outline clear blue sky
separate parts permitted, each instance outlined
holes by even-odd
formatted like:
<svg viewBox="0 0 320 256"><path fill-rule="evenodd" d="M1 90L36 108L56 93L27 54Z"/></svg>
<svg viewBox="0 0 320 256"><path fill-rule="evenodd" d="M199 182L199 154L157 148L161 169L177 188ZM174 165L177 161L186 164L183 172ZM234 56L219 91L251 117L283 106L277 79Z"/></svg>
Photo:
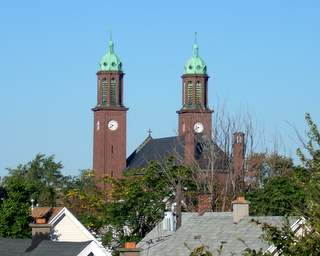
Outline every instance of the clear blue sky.
<svg viewBox="0 0 320 256"><path fill-rule="evenodd" d="M296 146L292 138L293 132L287 121L304 131L304 112L310 112L315 120L320 120L319 96L320 92L320 32L320 1L273 0L263 1L215 1L211 0L203 1L121 1L93 0L17 1L13 0L0 2L0 114L1 118L0 137L0 176L6 174L5 168L29 161L39 152L50 155L55 154L57 160L63 161L65 174L78 174L79 169L90 168L92 163L92 108L96 102L96 79L97 63L106 51L108 32L112 28L115 49L123 63L125 74L125 103L130 109L128 113L128 153L138 146L147 135L147 129L152 128L154 137L173 136L177 129L177 115L175 111L181 107L181 76L185 61L190 57L194 31L198 32L201 55L207 63L210 80L209 104L214 107L217 99L227 102L230 111L235 113L243 107L250 110L268 135L277 130L283 134L290 150L294 152Z"/></svg>

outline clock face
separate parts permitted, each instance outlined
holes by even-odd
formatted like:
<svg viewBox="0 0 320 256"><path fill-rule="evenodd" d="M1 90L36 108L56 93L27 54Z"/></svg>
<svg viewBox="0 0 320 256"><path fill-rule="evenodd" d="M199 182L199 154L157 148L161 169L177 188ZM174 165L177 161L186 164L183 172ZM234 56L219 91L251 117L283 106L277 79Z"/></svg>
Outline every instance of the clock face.
<svg viewBox="0 0 320 256"><path fill-rule="evenodd" d="M202 123L200 122L196 122L194 125L194 131L197 133L202 133L204 129L204 127Z"/></svg>
<svg viewBox="0 0 320 256"><path fill-rule="evenodd" d="M118 126L118 122L114 120L110 120L107 125L108 129L112 131L113 131L117 130Z"/></svg>

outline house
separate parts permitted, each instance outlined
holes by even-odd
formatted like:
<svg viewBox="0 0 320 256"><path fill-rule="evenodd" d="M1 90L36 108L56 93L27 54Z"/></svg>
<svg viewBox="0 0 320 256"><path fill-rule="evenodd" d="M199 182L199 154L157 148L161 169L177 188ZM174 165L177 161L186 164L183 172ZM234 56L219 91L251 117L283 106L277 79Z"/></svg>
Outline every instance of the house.
<svg viewBox="0 0 320 256"><path fill-rule="evenodd" d="M32 229L32 239L16 239L0 238L0 256L20 256L24 255L33 256L47 255L58 256L111 256L111 252L105 249L99 241L85 228L67 208L63 207L37 207L32 209L32 214L33 222L29 225Z"/></svg>
<svg viewBox="0 0 320 256"><path fill-rule="evenodd" d="M42 230L42 225L48 225L47 230L44 232L49 232L49 237L51 241L68 242L84 242L91 241L90 247L95 251L94 255L99 256L111 255L102 245L88 230L67 208L63 207L36 207L32 209L32 218L34 219L34 223L29 225L33 228L33 233L38 231L38 229Z"/></svg>
<svg viewBox="0 0 320 256"><path fill-rule="evenodd" d="M233 204L233 212L201 212L200 214L196 212L182 213L182 224L179 229L175 230L175 220L172 214L166 215L163 221L161 222L138 243L137 248L139 252L134 251L135 254L125 254L129 256L135 255L146 256L164 256L168 255L182 256L186 256L190 254L192 250L199 246L203 245L207 246L209 251L216 253L218 249L222 246L222 255L241 255L247 247L259 250L260 248L265 251L274 252L275 248L271 247L266 242L261 239L262 229L257 223L266 223L277 226L281 226L285 217L279 216L249 216L249 203L243 198L238 198ZM290 220L296 228L300 225L298 221Z"/></svg>

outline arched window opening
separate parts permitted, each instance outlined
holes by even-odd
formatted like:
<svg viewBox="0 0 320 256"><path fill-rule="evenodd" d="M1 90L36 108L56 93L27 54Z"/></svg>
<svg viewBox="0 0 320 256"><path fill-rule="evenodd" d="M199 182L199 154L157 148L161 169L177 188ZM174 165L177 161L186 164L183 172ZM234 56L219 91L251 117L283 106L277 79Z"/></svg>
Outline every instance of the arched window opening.
<svg viewBox="0 0 320 256"><path fill-rule="evenodd" d="M106 79L103 79L102 82L102 105L106 105L107 101L107 83Z"/></svg>
<svg viewBox="0 0 320 256"><path fill-rule="evenodd" d="M186 84L184 81L183 86L183 107L185 107L187 103L186 102Z"/></svg>
<svg viewBox="0 0 320 256"><path fill-rule="evenodd" d="M116 91L116 81L113 77L111 80L110 87L110 105L116 105L117 101L116 96L117 98Z"/></svg>
<svg viewBox="0 0 320 256"><path fill-rule="evenodd" d="M187 103L188 107L191 107L193 104L193 90L192 81L190 81L188 82L187 91Z"/></svg>
<svg viewBox="0 0 320 256"><path fill-rule="evenodd" d="M197 80L195 89L196 93L196 103L199 107L200 106L202 102L201 103L202 95L202 86L200 81L198 81Z"/></svg>

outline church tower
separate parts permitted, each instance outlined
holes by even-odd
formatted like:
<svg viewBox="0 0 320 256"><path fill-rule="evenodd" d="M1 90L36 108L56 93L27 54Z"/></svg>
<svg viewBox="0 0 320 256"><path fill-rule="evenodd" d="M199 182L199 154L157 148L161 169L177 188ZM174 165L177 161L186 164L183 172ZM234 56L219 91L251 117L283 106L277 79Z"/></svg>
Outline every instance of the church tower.
<svg viewBox="0 0 320 256"><path fill-rule="evenodd" d="M198 139L200 138L205 139L211 139L212 129L212 110L209 109L208 104L208 81L207 68L205 63L199 55L199 48L196 37L193 45L192 56L185 65L184 69L184 73L182 76L182 108L177 112L179 116L179 136L184 137L184 162L187 164L192 164L195 160L195 151Z"/></svg>
<svg viewBox="0 0 320 256"><path fill-rule="evenodd" d="M123 104L123 80L122 63L114 51L114 43L110 37L108 48L108 51L102 58L99 64L99 68L97 74L97 105L92 109L94 113L94 125L93 148L93 168L97 182L106 176L121 178L126 165L126 113L128 109Z"/></svg>

